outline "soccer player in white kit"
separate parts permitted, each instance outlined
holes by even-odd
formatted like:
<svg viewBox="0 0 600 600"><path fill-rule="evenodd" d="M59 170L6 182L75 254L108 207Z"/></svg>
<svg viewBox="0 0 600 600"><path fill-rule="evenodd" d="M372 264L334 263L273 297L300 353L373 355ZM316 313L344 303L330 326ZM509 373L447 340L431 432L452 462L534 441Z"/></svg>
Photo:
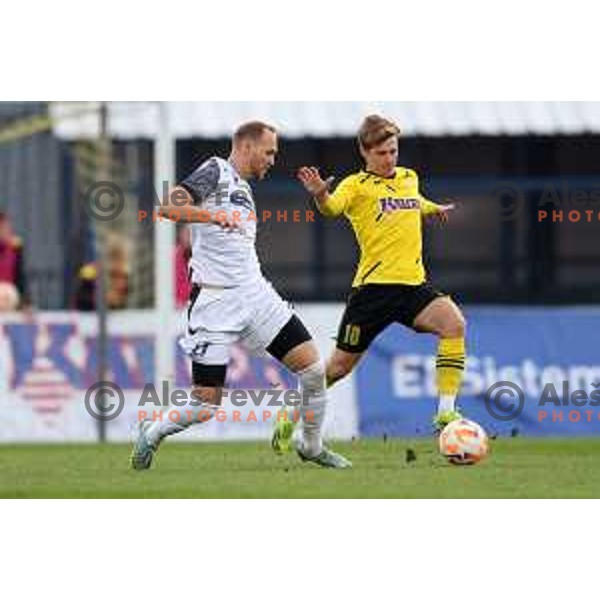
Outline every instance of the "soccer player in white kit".
<svg viewBox="0 0 600 600"><path fill-rule="evenodd" d="M131 458L131 466L137 470L149 469L161 440L207 420L219 409L232 345L239 341L252 348L265 350L298 376L305 400L300 406L302 436L295 439L295 449L302 460L333 468L346 468L352 466L349 460L323 446L321 430L325 415L327 397L324 365L312 337L298 317L263 276L255 248L256 228L256 210L249 179L262 179L274 164L278 148L276 128L255 120L243 125L233 135L231 155L228 160L212 156L172 191L160 212L172 220L189 219L192 223L192 251L190 270L192 285L185 336L179 342L192 361L192 390L187 405L178 410L181 418L175 422L167 420L147 421L140 423ZM279 425L272 441L275 450L288 450L288 435L277 435L286 427Z"/></svg>

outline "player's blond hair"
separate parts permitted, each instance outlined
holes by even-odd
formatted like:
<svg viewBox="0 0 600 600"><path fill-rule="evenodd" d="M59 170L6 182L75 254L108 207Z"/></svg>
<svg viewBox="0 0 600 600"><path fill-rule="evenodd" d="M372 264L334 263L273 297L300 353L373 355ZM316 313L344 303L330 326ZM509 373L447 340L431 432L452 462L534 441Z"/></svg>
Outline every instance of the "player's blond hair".
<svg viewBox="0 0 600 600"><path fill-rule="evenodd" d="M241 141L248 140L255 141L261 138L261 137L265 131L270 131L274 133L278 133L275 127L267 123L260 121L250 121L239 126L233 135L233 143L236 147Z"/></svg>
<svg viewBox="0 0 600 600"><path fill-rule="evenodd" d="M358 142L361 148L365 150L369 150L393 137L399 137L401 130L394 122L378 115L369 115L364 120L358 132Z"/></svg>

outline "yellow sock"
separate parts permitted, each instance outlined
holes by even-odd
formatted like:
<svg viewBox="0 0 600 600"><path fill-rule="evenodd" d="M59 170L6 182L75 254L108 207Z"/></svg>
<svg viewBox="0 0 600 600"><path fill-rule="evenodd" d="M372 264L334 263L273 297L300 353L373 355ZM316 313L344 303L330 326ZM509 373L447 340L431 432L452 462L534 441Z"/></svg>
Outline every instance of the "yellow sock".
<svg viewBox="0 0 600 600"><path fill-rule="evenodd" d="M455 400L460 388L462 382L465 365L465 342L464 338L456 338L452 339L440 339L438 347L436 365L437 385L440 398L445 404L444 410L448 409L453 410Z"/></svg>

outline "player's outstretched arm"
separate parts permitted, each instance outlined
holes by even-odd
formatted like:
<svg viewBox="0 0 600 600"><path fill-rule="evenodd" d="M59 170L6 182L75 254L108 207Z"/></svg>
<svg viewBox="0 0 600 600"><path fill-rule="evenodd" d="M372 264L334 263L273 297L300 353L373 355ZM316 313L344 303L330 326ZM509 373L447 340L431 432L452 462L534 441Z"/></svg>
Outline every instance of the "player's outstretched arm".
<svg viewBox="0 0 600 600"><path fill-rule="evenodd" d="M456 209L456 205L454 203L444 204L437 204L423 198L422 199L422 207L423 215L427 218L436 218L440 223L445 224L448 222L450 212Z"/></svg>
<svg viewBox="0 0 600 600"><path fill-rule="evenodd" d="M169 194L167 198L163 199L162 205L159 209L159 215L172 221L178 222L214 224L229 230L242 230L240 222L229 219L224 211L218 211L213 214L205 209L195 206L191 194L184 187L176 186Z"/></svg>
<svg viewBox="0 0 600 600"><path fill-rule="evenodd" d="M301 167L297 174L298 178L304 187L311 195L319 205L323 205L328 201L330 187L333 182L334 178L330 177L325 180L322 179L317 168L313 167Z"/></svg>

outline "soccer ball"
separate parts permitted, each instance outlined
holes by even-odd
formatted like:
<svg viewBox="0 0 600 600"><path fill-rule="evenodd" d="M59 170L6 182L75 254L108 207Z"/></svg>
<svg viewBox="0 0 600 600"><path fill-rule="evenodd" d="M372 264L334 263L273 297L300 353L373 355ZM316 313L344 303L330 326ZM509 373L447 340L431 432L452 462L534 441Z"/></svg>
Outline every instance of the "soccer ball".
<svg viewBox="0 0 600 600"><path fill-rule="evenodd" d="M480 461L487 455L489 448L488 439L487 435L481 426L474 422L464 419L459 419L448 424L442 431L439 437L439 449L441 454L451 463L457 465L469 465L474 464Z"/></svg>

